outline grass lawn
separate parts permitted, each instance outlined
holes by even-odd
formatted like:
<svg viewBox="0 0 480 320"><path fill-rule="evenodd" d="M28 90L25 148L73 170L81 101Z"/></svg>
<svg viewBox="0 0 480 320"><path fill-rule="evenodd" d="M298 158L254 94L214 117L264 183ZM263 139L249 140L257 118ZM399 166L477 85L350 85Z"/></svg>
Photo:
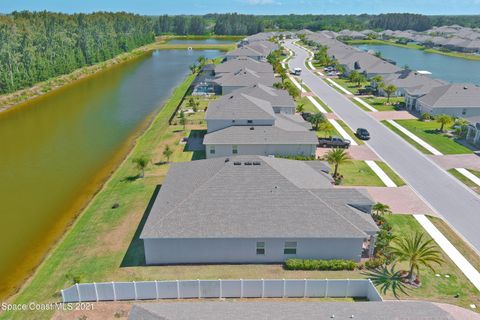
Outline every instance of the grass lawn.
<svg viewBox="0 0 480 320"><path fill-rule="evenodd" d="M355 83L350 82L348 79L342 78L332 78L333 82L334 81L341 86L352 93L355 94L358 92L358 89L362 89L365 85L369 85L369 82L367 81L364 82L359 86Z"/></svg>
<svg viewBox="0 0 480 320"><path fill-rule="evenodd" d="M352 102L363 110L367 112L371 112L373 111L369 109L362 104L358 101L354 99L351 99Z"/></svg>
<svg viewBox="0 0 480 320"><path fill-rule="evenodd" d="M201 125L205 124L205 111L209 103L217 98L216 96L208 97L194 97L195 101L198 103L197 112L191 112L193 111L188 105L188 103L190 96L186 96L180 106L176 115L172 120L172 124L180 124L180 112L182 109L185 113L185 115L188 124L197 124Z"/></svg>
<svg viewBox="0 0 480 320"><path fill-rule="evenodd" d="M387 104L387 98L385 97L370 97L366 98L362 98L363 100L373 107L379 111L393 111L400 110L399 106L397 105L405 103L404 102L404 97L391 97L389 102Z"/></svg>
<svg viewBox="0 0 480 320"><path fill-rule="evenodd" d="M319 111L315 105L306 97L308 96L304 96L296 99L297 106L301 104L303 104L304 108L304 112L316 113L320 112ZM313 96L313 100L314 99L329 113L333 111L321 100L321 99L316 96Z"/></svg>
<svg viewBox="0 0 480 320"><path fill-rule="evenodd" d="M453 168L448 170L448 172L454 176L463 183L477 193L480 194L480 187L477 185L472 181L459 172ZM475 170L467 169L469 171L473 174L480 178L480 172Z"/></svg>
<svg viewBox="0 0 480 320"><path fill-rule="evenodd" d="M345 177L340 185L351 186L378 186L382 187L385 186L381 180L369 166L362 160L352 160L340 165L338 171Z"/></svg>
<svg viewBox="0 0 480 320"><path fill-rule="evenodd" d="M438 131L440 126L437 122L433 121L424 122L414 119L412 120L397 120L396 122L403 126L410 131L435 148L441 152L445 154L465 154L472 153L472 151L466 147L456 142L451 138L446 136Z"/></svg>
<svg viewBox="0 0 480 320"><path fill-rule="evenodd" d="M383 124L398 135L402 137L405 140L412 145L417 149L423 153L426 154L431 154L428 150L423 147L406 135L395 127L393 126L385 120L381 121L382 125Z"/></svg>
<svg viewBox="0 0 480 320"><path fill-rule="evenodd" d="M375 161L377 164L389 177L397 186L402 186L406 184L400 176L394 172L392 168L389 167L386 163L379 161Z"/></svg>
<svg viewBox="0 0 480 320"><path fill-rule="evenodd" d="M422 283L421 287L413 289L407 291L408 295L399 294L401 299L422 299L458 305L470 309L469 305L473 303L480 306L480 295L478 291L468 280L463 274L445 254L443 254L444 263L439 266L434 264L435 272L425 268L420 268L420 276ZM393 232L398 236L408 235L416 231L425 232L419 223L410 215L389 215L385 217L393 226ZM453 231L444 224L444 228L443 233L452 236ZM398 269L409 269L405 263L397 264ZM389 299L394 299L393 294L389 293L385 297ZM458 298L453 297L457 294L459 294ZM445 275L449 275L448 279ZM438 278L436 274L440 275ZM457 237L457 241L460 241ZM426 234L429 239L430 237Z"/></svg>

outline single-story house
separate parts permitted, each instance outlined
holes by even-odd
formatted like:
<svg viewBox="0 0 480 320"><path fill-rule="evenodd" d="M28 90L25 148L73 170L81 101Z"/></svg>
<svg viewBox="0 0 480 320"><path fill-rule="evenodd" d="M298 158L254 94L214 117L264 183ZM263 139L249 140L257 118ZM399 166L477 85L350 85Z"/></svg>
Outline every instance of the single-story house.
<svg viewBox="0 0 480 320"><path fill-rule="evenodd" d="M249 57L240 57L233 59L229 60L215 66L213 70L213 75L219 75L227 73L233 73L243 69L248 69L253 70L257 73L269 73L273 74L273 70L272 65L267 62L260 61L253 59Z"/></svg>
<svg viewBox="0 0 480 320"><path fill-rule="evenodd" d="M365 191L357 189L333 189L327 164L319 161L301 161L259 156L234 156L172 164L153 205L140 236L144 243L146 264L231 263L280 263L289 258L320 259L351 259L359 262L361 257L372 253L378 228L370 215L374 203Z"/></svg>
<svg viewBox="0 0 480 320"><path fill-rule="evenodd" d="M295 109L288 105L292 101L276 90L270 90L266 86L255 86L237 90L209 104L205 118L207 122L207 133L204 137L203 142L206 148L206 158L220 157L234 155L270 155L293 156L299 155L308 156L314 156L318 142L315 132L311 131L311 125L303 120L301 116L289 112L288 108ZM278 96L271 96L277 92ZM288 112L281 112L284 108Z"/></svg>
<svg viewBox="0 0 480 320"><path fill-rule="evenodd" d="M296 103L286 90L278 89L271 87L259 83L252 86L236 90L235 94L243 93L249 96L260 99L270 102L275 113L290 114L295 114L296 110Z"/></svg>
<svg viewBox="0 0 480 320"><path fill-rule="evenodd" d="M428 77L430 76L425 75L413 70L408 70L404 69L390 74L386 74L382 76L382 82L386 85L393 85L397 87L397 91L392 95L397 96L406 96L407 91L411 89L417 92L422 88L428 89L425 93L429 91L432 87L444 85L446 84L446 82L439 80ZM379 88L378 93L382 96L387 96L382 88ZM375 86L377 85L373 80L371 85Z"/></svg>
<svg viewBox="0 0 480 320"><path fill-rule="evenodd" d="M258 61L262 61L265 60L266 56L268 56L263 53L258 51L251 48L247 46L242 46L230 52L228 52L225 56L225 58L228 62L228 60L235 59L239 57L249 57Z"/></svg>
<svg viewBox="0 0 480 320"><path fill-rule="evenodd" d="M419 98L416 103L416 109L421 113L428 113L432 115L445 114L455 117L467 118L469 117L480 116L480 87L472 84L448 84L433 88L426 94Z"/></svg>
<svg viewBox="0 0 480 320"><path fill-rule="evenodd" d="M271 87L276 82L278 82L273 73L258 73L255 71L247 68L243 68L235 72L221 74L215 77L212 81L212 85L218 87L218 92L223 95L228 94L237 89L246 87L251 86L258 83Z"/></svg>

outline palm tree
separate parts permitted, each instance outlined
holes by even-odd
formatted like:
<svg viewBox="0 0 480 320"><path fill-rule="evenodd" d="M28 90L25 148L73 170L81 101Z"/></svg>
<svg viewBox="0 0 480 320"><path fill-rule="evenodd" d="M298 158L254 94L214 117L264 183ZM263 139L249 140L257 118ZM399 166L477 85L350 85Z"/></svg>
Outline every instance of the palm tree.
<svg viewBox="0 0 480 320"><path fill-rule="evenodd" d="M197 70L197 66L195 64L191 64L189 67L192 74L195 74Z"/></svg>
<svg viewBox="0 0 480 320"><path fill-rule="evenodd" d="M304 110L304 103L300 103L299 105L298 103L296 110L298 113L302 113Z"/></svg>
<svg viewBox="0 0 480 320"><path fill-rule="evenodd" d="M463 118L457 118L454 123L456 127L456 132L457 136L463 137L465 135L467 128L469 124L469 121Z"/></svg>
<svg viewBox="0 0 480 320"><path fill-rule="evenodd" d="M134 158L132 161L135 165L138 170L140 170L140 172L139 177L142 178L144 177L144 173L145 169L148 165L149 160L148 159L148 158L141 156L143 157Z"/></svg>
<svg viewBox="0 0 480 320"><path fill-rule="evenodd" d="M206 58L203 56L201 56L197 58L197 61L200 67L204 66L206 62Z"/></svg>
<svg viewBox="0 0 480 320"><path fill-rule="evenodd" d="M387 103L389 103L389 98L390 100L391 95L397 91L397 87L394 85L386 85L388 86L383 86L383 89L387 95Z"/></svg>
<svg viewBox="0 0 480 320"><path fill-rule="evenodd" d="M383 78L379 75L375 75L377 76L372 77L371 82L374 83L376 88L382 88L383 86Z"/></svg>
<svg viewBox="0 0 480 320"><path fill-rule="evenodd" d="M432 239L426 239L424 233L416 231L413 235L397 238L393 241L393 245L388 249L396 261L403 262L408 262L409 268L408 279L412 282L415 271L419 276L419 270L421 266L426 267L434 272L432 265L435 263L440 265L444 262L440 251Z"/></svg>
<svg viewBox="0 0 480 320"><path fill-rule="evenodd" d="M441 114L437 116L435 120L436 120L436 122L440 123L441 127L440 126L440 131L443 132L444 128L444 126L450 124L452 121L452 117L448 115L444 114Z"/></svg>
<svg viewBox="0 0 480 320"><path fill-rule="evenodd" d="M350 157L347 152L343 149L337 148L335 148L331 150L325 155L325 159L329 164L334 165L334 172L333 176L336 177L338 173L338 169L339 165L344 163L350 160Z"/></svg>
<svg viewBox="0 0 480 320"><path fill-rule="evenodd" d="M391 214L392 212L389 206L385 204L378 202L372 208L373 212L378 215L380 215Z"/></svg>
<svg viewBox="0 0 480 320"><path fill-rule="evenodd" d="M312 125L315 130L317 131L320 123L325 120L324 116L322 113L318 112L309 117L308 120Z"/></svg>
<svg viewBox="0 0 480 320"><path fill-rule="evenodd" d="M395 271L395 265L392 265L390 269L384 266L362 273L366 276L371 280L374 285L379 287L381 293L386 294L390 289L397 300L398 298L398 291L399 291L407 295L406 289L408 288L404 282L400 271Z"/></svg>
<svg viewBox="0 0 480 320"><path fill-rule="evenodd" d="M319 129L320 131L328 133L328 134L330 137L332 133L335 130L331 122L324 120L319 125Z"/></svg>
<svg viewBox="0 0 480 320"><path fill-rule="evenodd" d="M169 146L170 145L167 145L164 150L163 153L163 154L167 159L167 161L168 163L171 156L173 153L173 152Z"/></svg>

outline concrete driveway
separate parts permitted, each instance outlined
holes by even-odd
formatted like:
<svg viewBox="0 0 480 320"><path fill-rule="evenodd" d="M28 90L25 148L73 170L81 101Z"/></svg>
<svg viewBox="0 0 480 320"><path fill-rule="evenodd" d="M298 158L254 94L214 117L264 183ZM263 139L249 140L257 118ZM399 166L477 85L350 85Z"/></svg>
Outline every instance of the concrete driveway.
<svg viewBox="0 0 480 320"><path fill-rule="evenodd" d="M378 155L383 159L409 184L411 188L468 240L476 249L480 252L480 235L478 231L480 226L480 198L476 194L450 175L435 163L387 128L371 115L357 106L349 99L328 85L314 73L305 68L304 62L308 55L304 49L292 44L292 41L286 41L285 45L296 54L288 63L290 68L299 67L303 69L301 77L304 83L314 92L342 119L354 130L359 127L367 128L373 137L367 142Z"/></svg>

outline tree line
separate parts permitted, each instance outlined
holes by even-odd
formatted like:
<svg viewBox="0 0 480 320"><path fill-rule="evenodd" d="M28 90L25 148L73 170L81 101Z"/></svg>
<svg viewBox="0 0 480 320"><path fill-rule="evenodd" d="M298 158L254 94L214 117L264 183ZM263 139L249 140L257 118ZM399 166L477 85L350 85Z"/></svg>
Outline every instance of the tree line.
<svg viewBox="0 0 480 320"><path fill-rule="evenodd" d="M150 18L124 13L109 13L77 14L71 15L46 12L15 12L0 17L0 93L6 93L27 87L56 76L69 73L78 68L104 61L122 53L154 41L154 33L150 26Z"/></svg>

